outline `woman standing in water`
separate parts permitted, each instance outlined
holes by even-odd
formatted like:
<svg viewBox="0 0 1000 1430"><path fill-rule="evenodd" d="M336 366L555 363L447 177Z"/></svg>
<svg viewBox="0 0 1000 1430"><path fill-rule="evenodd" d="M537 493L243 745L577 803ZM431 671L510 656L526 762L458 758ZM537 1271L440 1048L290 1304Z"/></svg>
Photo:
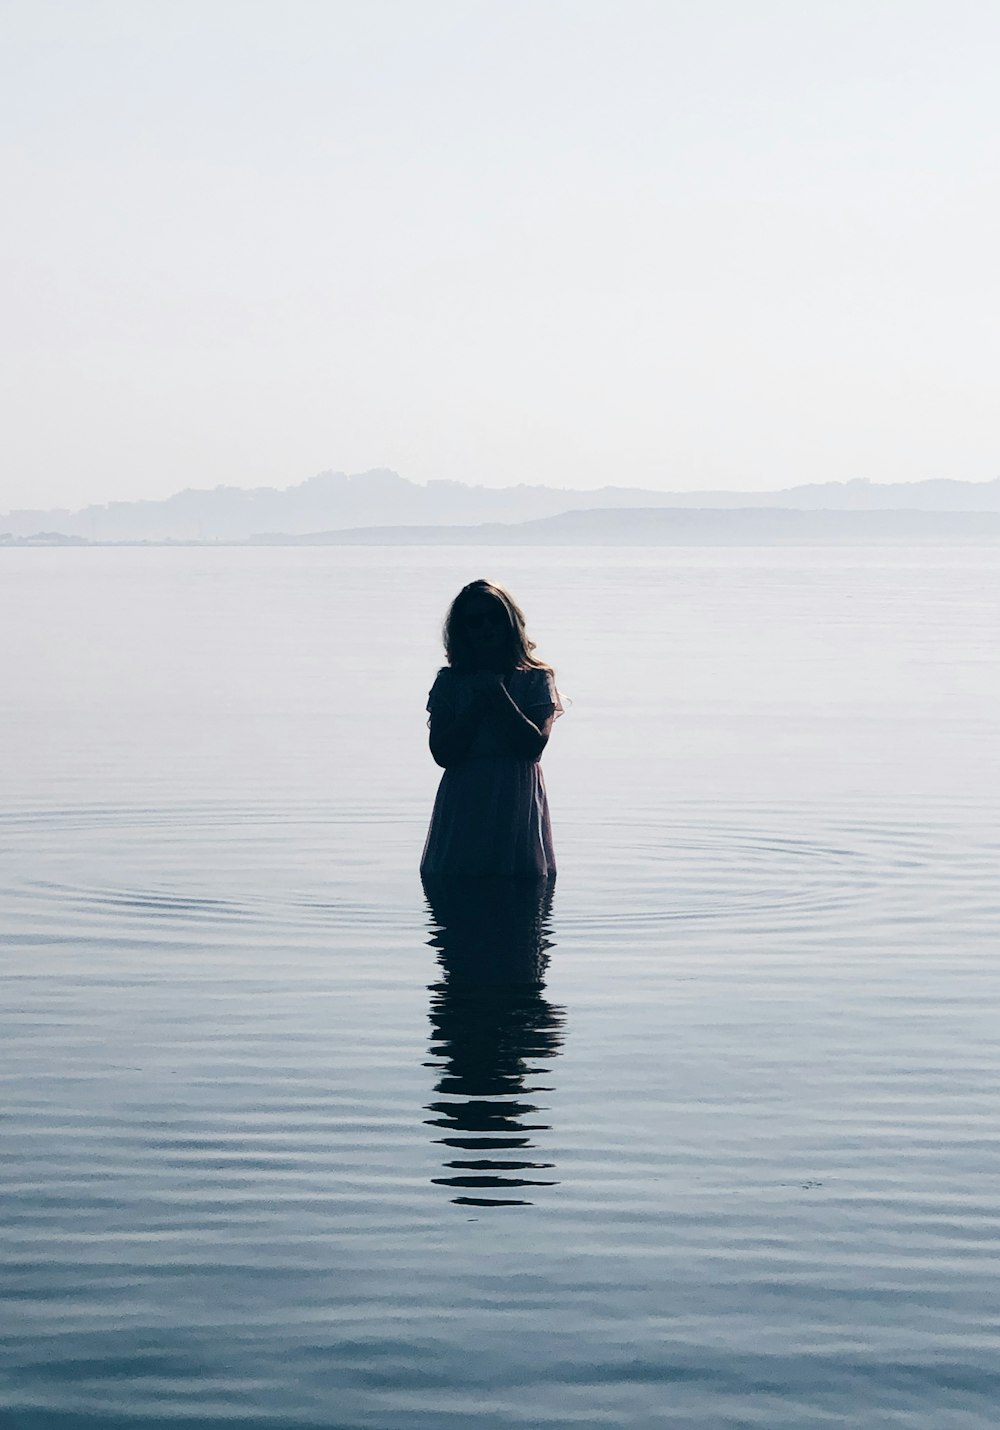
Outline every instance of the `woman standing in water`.
<svg viewBox="0 0 1000 1430"><path fill-rule="evenodd" d="M443 770L420 866L424 879L454 876L494 876L548 878L555 874L550 818L539 760L554 721L563 711L551 668L533 656L534 644L527 636L522 612L507 591L482 579L465 586L452 603L443 629L448 665L439 671L428 698L431 754Z"/></svg>

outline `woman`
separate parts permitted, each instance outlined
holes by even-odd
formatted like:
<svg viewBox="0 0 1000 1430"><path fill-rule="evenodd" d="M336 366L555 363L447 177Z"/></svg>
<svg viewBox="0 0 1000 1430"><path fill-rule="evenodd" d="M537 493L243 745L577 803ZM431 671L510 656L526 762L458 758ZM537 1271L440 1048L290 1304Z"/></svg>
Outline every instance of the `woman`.
<svg viewBox="0 0 1000 1430"><path fill-rule="evenodd" d="M523 614L508 592L482 579L465 586L452 603L443 630L448 665L440 670L428 697L431 754L443 770L421 863L424 879L454 876L495 876L545 878L555 874L550 818L539 760L554 721L563 711L551 668L533 656L534 644L527 636Z"/></svg>

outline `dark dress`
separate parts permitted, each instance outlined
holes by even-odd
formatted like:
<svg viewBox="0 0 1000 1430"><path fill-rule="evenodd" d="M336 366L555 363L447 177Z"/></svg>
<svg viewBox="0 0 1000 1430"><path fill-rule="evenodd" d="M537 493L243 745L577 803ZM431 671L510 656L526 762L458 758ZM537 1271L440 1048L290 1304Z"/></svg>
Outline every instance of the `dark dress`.
<svg viewBox="0 0 1000 1430"><path fill-rule="evenodd" d="M539 762L514 753L508 735L498 720L486 715L478 729L467 756L444 771L436 797L420 867L423 877L484 876L547 878L556 873L546 789ZM535 668L515 670L506 682L510 696L526 716L538 724L551 714L561 715L564 711L551 672ZM427 707L432 716L440 710L459 716L474 697L470 678L446 667L439 671L429 695Z"/></svg>

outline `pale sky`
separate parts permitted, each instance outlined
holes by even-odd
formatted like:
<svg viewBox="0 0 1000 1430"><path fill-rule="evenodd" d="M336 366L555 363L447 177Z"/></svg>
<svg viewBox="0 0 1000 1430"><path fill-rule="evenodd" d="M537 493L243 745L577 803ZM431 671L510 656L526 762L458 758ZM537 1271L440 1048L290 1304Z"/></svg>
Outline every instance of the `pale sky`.
<svg viewBox="0 0 1000 1430"><path fill-rule="evenodd" d="M0 0L2 391L0 508L167 495L183 486L288 486L324 469L391 467L413 480L747 489L861 476L894 482L942 475L982 481L1000 474L1000 5L994 0L78 0Z"/></svg>

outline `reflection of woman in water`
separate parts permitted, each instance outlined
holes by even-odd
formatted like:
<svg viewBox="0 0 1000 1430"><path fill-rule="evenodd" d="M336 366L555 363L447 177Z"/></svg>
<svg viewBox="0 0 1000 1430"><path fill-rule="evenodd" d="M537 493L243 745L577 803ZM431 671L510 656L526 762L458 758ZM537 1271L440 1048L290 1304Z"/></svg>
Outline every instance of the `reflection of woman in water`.
<svg viewBox="0 0 1000 1430"><path fill-rule="evenodd" d="M534 644L526 634L523 614L505 590L482 579L463 587L452 604L443 629L448 664L438 672L428 699L431 754L443 770L421 863L421 872L425 877L490 875L545 878L555 874L550 818L539 759L562 707L551 669L533 656Z"/></svg>
<svg viewBox="0 0 1000 1430"><path fill-rule="evenodd" d="M431 913L431 943L438 953L441 980L431 985L431 1055L438 1101L429 1103L427 1120L444 1152L444 1174L432 1180L453 1190L456 1203L481 1207L525 1205L533 1189L553 1185L552 1164L536 1146L535 1137L548 1129L544 1109L533 1099L549 1089L545 1063L560 1053L564 1012L542 996L548 957L553 880L458 880L424 880Z"/></svg>

